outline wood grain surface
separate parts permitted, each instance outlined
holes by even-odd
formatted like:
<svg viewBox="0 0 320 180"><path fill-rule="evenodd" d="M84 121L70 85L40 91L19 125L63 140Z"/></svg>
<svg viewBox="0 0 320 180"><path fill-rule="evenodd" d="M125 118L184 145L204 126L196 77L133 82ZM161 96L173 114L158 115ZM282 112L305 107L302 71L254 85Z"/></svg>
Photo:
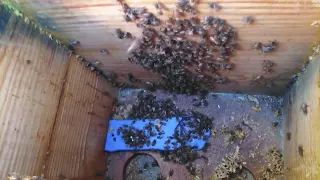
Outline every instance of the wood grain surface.
<svg viewBox="0 0 320 180"><path fill-rule="evenodd" d="M67 71L69 59L66 49L58 46L46 36L41 34L36 30L6 11L0 6L1 21L0 30L0 179L5 179L8 173L17 172L23 175L36 175L40 177L47 151L56 114L58 109L59 99L62 90L63 80Z"/></svg>
<svg viewBox="0 0 320 180"><path fill-rule="evenodd" d="M63 91L61 98L51 142L48 152L49 153L44 175L48 178L68 177L69 178L84 178L93 179L93 177L103 179L105 166L104 155L104 143L108 125L108 121L112 108L113 99L111 97L113 90L104 81L89 70L76 61L75 56L72 56L67 74ZM105 91L109 92L110 96L104 96Z"/></svg>
<svg viewBox="0 0 320 180"><path fill-rule="evenodd" d="M235 64L235 69L231 71L226 71L221 73L230 79L231 83L224 85L217 85L215 91L218 92L231 92L269 94L276 95L283 94L292 75L298 72L300 67L310 53L312 47L319 39L318 29L309 25L314 21L320 19L320 5L318 1L314 0L250 0L246 1L230 0L221 0L217 1L222 8L218 13L214 11L207 5L212 1L201 1L196 5L199 11L199 17L210 15L226 19L228 23L234 26L238 33L238 40L240 48L235 55L231 58L231 62ZM116 38L114 32L115 28L121 28L122 30L131 32L134 36L139 37L141 33L140 29L136 28L134 23L127 23L123 21L121 7L117 4L116 0L57 0L53 1L43 0L19 0L19 6L23 11L32 16L55 35L65 40L72 39L80 40L81 44L76 47L76 51L88 60L92 62L97 60L101 63L99 68L106 71L114 71L121 74L131 72L136 76L146 81L151 81L157 79L157 75L147 72L141 68L127 61L127 50L131 43L131 40L120 40ZM264 82L260 85L250 86L249 81L256 75L262 74L262 60L270 60L275 63L274 72L265 76L266 80L274 82L275 86L271 88L265 87ZM279 43L279 47L274 53L266 54L256 51L251 51L251 45L256 41L260 41L266 43L271 40L277 40ZM154 6L155 0L127 0L128 5L134 7L140 7L144 6L151 12L156 14L156 10ZM162 16L158 16L161 20L165 20L172 15L172 10L176 1L170 0L158 0L167 8ZM249 15L255 18L254 23L249 25L242 22L242 18ZM103 55L98 52L103 48L108 48L110 55Z"/></svg>
<svg viewBox="0 0 320 180"><path fill-rule="evenodd" d="M64 176L73 179L102 179L105 165L104 143L108 120L112 109L113 97L117 96L116 89L112 89L107 83L75 60L75 56L69 57L66 49L59 46L46 35L40 35L39 31L28 25L21 19L16 17L13 13L7 11L4 7L0 5L0 128L0 179L4 179L9 173L16 172L22 175L33 175L54 178L60 178ZM109 96L104 96L105 92L109 92Z"/></svg>
<svg viewBox="0 0 320 180"><path fill-rule="evenodd" d="M311 180L320 179L320 143L319 145L320 134L320 61L319 57L308 66L307 71L296 84L290 92L285 95L285 106L284 110L285 122L285 137L289 132L291 135L291 139L285 139L285 164L287 168L286 175L286 179L291 180ZM306 112L304 109L304 105L306 105Z"/></svg>

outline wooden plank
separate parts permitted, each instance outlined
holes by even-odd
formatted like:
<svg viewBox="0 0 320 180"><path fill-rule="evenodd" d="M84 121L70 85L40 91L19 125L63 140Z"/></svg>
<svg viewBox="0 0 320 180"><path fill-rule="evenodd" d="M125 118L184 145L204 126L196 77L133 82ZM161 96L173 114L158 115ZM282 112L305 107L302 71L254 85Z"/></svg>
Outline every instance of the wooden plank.
<svg viewBox="0 0 320 180"><path fill-rule="evenodd" d="M49 154L46 166L45 177L50 178L66 177L71 178L81 178L90 177L101 178L105 168L104 154L103 150L108 121L112 108L113 99L104 95L105 91L111 92L114 91L108 84L85 67L72 56L66 79L65 86L62 96L60 105L52 137L52 141L49 148Z"/></svg>
<svg viewBox="0 0 320 180"><path fill-rule="evenodd" d="M309 26L315 20L319 20L320 14L320 7L316 0L291 0L281 1L267 0L263 1L259 0L249 0L245 1L229 0L221 0L217 2L222 6L221 11L216 12L209 8L208 4L213 1L210 0L198 1L199 18L207 15L211 15L226 19L228 23L234 26L238 33L238 40L240 47L239 51L231 58L231 62L235 64L235 70L221 72L221 74L227 76L232 82L226 85L216 85L215 92L228 92L253 93L277 95L283 95L287 84L290 80L292 75L298 72L301 65L304 59L308 55L312 44L320 39L316 28ZM105 71L114 71L120 74L125 74L129 72L145 81L153 81L158 79L157 75L146 71L140 67L127 61L127 50L131 43L131 40L120 40L115 37L114 32L114 28L121 28L122 30L131 32L134 36L139 37L141 33L141 29L136 28L134 23L127 23L123 21L121 9L116 0L93 0L89 1L85 0L58 0L54 1L40 0L20 0L20 8L43 24L55 34L65 40L72 39L80 40L81 44L76 47L77 52L84 56L89 61L99 60L101 63L98 67ZM250 86L249 81L256 75L263 74L262 65L263 60L271 60L276 64L274 68L274 73L267 76L268 80L274 81L275 86L272 88L265 87L264 83L256 86ZM277 39L280 44L276 52L268 54L264 54L256 51L251 51L251 45L256 41L266 42ZM134 0L129 0L125 1L129 6L138 7L145 6L149 12L156 14L156 10L154 6L155 0L138 1ZM171 10L163 11L163 16L157 16L162 20L166 20L172 13L176 0L160 0L164 5ZM248 15L252 16L256 19L253 25L247 25L242 22L242 17ZM111 55L103 55L98 52L102 48L107 48Z"/></svg>
<svg viewBox="0 0 320 180"><path fill-rule="evenodd" d="M44 162L59 102L64 77L66 73L69 60L66 49L60 47L46 36L42 35L30 25L26 24L0 6L0 88L0 179L4 179L8 173L14 172L18 172L25 175L35 175L40 176Z"/></svg>
<svg viewBox="0 0 320 180"><path fill-rule="evenodd" d="M320 179L320 145L319 141L320 137L320 67L320 59L319 57L310 64L309 65L306 72L296 84L290 92L285 95L285 105L284 109L285 123L285 136L291 136L291 140L285 139L285 164L287 168L286 175L286 179L291 180L311 180ZM307 107L307 113L304 113L303 111L305 104Z"/></svg>

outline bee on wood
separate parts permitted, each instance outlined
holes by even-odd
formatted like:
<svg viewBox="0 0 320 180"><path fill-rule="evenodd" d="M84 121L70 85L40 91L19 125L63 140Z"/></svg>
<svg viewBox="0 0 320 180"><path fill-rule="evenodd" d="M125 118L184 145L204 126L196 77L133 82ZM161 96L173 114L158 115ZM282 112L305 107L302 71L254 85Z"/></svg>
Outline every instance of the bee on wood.
<svg viewBox="0 0 320 180"><path fill-rule="evenodd" d="M73 50L68 50L68 55L71 57L73 53Z"/></svg>
<svg viewBox="0 0 320 180"><path fill-rule="evenodd" d="M125 14L124 16L123 14L123 18L125 22L130 22L132 20L129 15Z"/></svg>
<svg viewBox="0 0 320 180"><path fill-rule="evenodd" d="M84 63L85 68L86 67L92 66L91 65L91 63L87 61Z"/></svg>
<svg viewBox="0 0 320 180"><path fill-rule="evenodd" d="M242 21L246 24L250 24L255 20L250 16L244 16L242 19Z"/></svg>
<svg viewBox="0 0 320 180"><path fill-rule="evenodd" d="M304 150L301 144L300 146L299 144L298 148L298 152L301 157L305 156L304 155Z"/></svg>
<svg viewBox="0 0 320 180"><path fill-rule="evenodd" d="M90 70L92 71L96 71L94 70L98 69L94 66L90 66Z"/></svg>
<svg viewBox="0 0 320 180"><path fill-rule="evenodd" d="M291 132L288 132L286 135L288 141L292 140L291 139Z"/></svg>
<svg viewBox="0 0 320 180"><path fill-rule="evenodd" d="M69 40L68 43L69 45L74 46L79 44L80 42L76 40Z"/></svg>
<svg viewBox="0 0 320 180"><path fill-rule="evenodd" d="M81 62L85 59L80 55L76 55L76 58Z"/></svg>
<svg viewBox="0 0 320 180"><path fill-rule="evenodd" d="M105 48L101 49L100 48L100 53L104 55L107 54L108 54L108 50Z"/></svg>
<svg viewBox="0 0 320 180"><path fill-rule="evenodd" d="M303 112L306 116L308 113L308 106L310 106L305 103L304 102L301 106L302 113Z"/></svg>
<svg viewBox="0 0 320 180"><path fill-rule="evenodd" d="M221 10L221 6L220 6L215 2L213 2L209 4L209 7L214 10L216 11L220 11Z"/></svg>
<svg viewBox="0 0 320 180"><path fill-rule="evenodd" d="M123 3L122 3L121 7L122 5L122 11L125 13L130 9L128 5L129 4Z"/></svg>
<svg viewBox="0 0 320 180"><path fill-rule="evenodd" d="M123 39L124 37L124 33L122 32L120 28L117 28L115 31L116 37L119 39Z"/></svg>
<svg viewBox="0 0 320 180"><path fill-rule="evenodd" d="M125 32L123 36L123 38L128 39L132 38L132 36L130 32Z"/></svg>
<svg viewBox="0 0 320 180"><path fill-rule="evenodd" d="M154 5L156 9L158 14L161 15L163 14L161 6L159 2L157 1Z"/></svg>

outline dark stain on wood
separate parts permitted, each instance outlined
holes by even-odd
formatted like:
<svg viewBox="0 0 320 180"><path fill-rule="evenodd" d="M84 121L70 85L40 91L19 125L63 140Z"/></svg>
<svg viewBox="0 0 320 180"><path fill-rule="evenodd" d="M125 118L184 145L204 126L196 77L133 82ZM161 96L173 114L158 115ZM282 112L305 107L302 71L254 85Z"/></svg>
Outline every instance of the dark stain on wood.
<svg viewBox="0 0 320 180"><path fill-rule="evenodd" d="M11 16L11 14L7 8L6 8L2 5L0 5L0 37L2 36L5 31L6 28Z"/></svg>

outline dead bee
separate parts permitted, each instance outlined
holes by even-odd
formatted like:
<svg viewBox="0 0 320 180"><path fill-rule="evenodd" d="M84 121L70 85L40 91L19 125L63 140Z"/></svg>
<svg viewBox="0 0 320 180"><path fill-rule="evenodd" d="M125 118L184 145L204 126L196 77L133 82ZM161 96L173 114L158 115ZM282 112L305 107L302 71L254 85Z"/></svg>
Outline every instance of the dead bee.
<svg viewBox="0 0 320 180"><path fill-rule="evenodd" d="M215 10L216 11L220 11L221 10L221 6L220 6L215 2L213 2L209 4L209 6L210 8Z"/></svg>
<svg viewBox="0 0 320 180"><path fill-rule="evenodd" d="M172 170L171 168L169 171L169 176L173 176L174 172L173 168Z"/></svg>
<svg viewBox="0 0 320 180"><path fill-rule="evenodd" d="M75 40L69 40L68 43L69 45L74 46L80 43L79 41Z"/></svg>
<svg viewBox="0 0 320 180"><path fill-rule="evenodd" d="M100 53L104 55L109 53L108 52L108 51L105 47L104 49L100 49Z"/></svg>
<svg viewBox="0 0 320 180"><path fill-rule="evenodd" d="M85 59L80 55L76 55L76 58L81 62Z"/></svg>
<svg viewBox="0 0 320 180"><path fill-rule="evenodd" d="M286 135L288 141L292 140L291 139L291 132L288 132Z"/></svg>
<svg viewBox="0 0 320 180"><path fill-rule="evenodd" d="M251 16L244 16L242 19L243 22L247 24L251 24L254 20Z"/></svg>
<svg viewBox="0 0 320 180"><path fill-rule="evenodd" d="M161 6L158 1L157 1L154 5L156 9L158 14L161 15L163 14Z"/></svg>
<svg viewBox="0 0 320 180"><path fill-rule="evenodd" d="M270 42L268 43L270 44L264 45L262 43L260 50L261 52L266 53L274 51L277 45L277 41L275 40Z"/></svg>
<svg viewBox="0 0 320 180"><path fill-rule="evenodd" d="M262 64L264 73L266 74L267 73L272 72L272 66L274 65L273 62L272 62L268 60L264 60Z"/></svg>
<svg viewBox="0 0 320 180"><path fill-rule="evenodd" d="M298 152L301 157L305 156L304 155L304 150L301 144L300 146L299 144L298 148Z"/></svg>
<svg viewBox="0 0 320 180"><path fill-rule="evenodd" d="M304 102L301 106L302 113L303 112L306 116L308 113L308 106L310 106L305 103Z"/></svg>
<svg viewBox="0 0 320 180"><path fill-rule="evenodd" d="M118 28L115 30L116 37L119 39L123 39L124 35L124 33L120 30L122 29Z"/></svg>
<svg viewBox="0 0 320 180"><path fill-rule="evenodd" d="M252 46L252 50L256 50L261 48L262 44L259 42L255 42Z"/></svg>

